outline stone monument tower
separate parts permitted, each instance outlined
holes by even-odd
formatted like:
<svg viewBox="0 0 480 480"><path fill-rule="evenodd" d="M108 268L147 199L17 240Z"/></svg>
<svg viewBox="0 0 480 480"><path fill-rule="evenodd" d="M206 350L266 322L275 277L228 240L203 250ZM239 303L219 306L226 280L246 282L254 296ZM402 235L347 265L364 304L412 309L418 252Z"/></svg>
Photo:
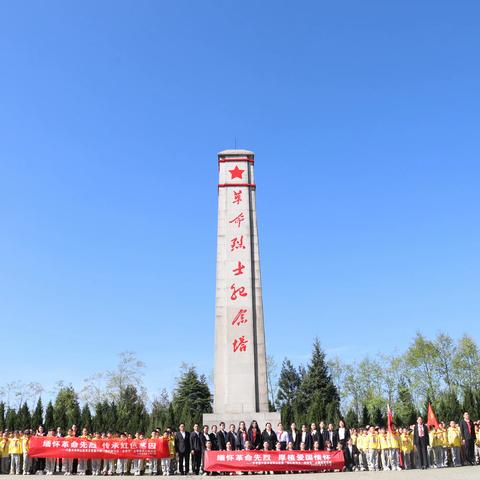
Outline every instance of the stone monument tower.
<svg viewBox="0 0 480 480"><path fill-rule="evenodd" d="M215 359L214 382L214 414L204 414L204 423L209 425L223 421L237 424L241 420L248 422L255 418L262 430L266 421L270 421L275 429L281 415L268 412L268 399L265 339L256 210L254 170L254 153L247 150L225 150L218 154L219 183L218 188L218 225L217 248L216 290Z"/></svg>

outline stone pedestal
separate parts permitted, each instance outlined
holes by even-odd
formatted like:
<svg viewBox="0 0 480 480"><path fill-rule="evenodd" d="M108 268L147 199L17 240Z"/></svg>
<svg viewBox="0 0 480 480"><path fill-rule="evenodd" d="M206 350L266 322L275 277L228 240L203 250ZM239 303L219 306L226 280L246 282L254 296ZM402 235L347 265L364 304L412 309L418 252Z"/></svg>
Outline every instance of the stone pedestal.
<svg viewBox="0 0 480 480"><path fill-rule="evenodd" d="M216 294L215 357L214 382L214 414L203 416L206 424L217 423L221 420L237 424L241 419L248 423L255 418L262 428L267 418L271 418L273 423L278 423L278 415L268 412L268 399L264 324L256 209L256 188L254 176L254 153L247 150L225 150L218 154L219 171Z"/></svg>

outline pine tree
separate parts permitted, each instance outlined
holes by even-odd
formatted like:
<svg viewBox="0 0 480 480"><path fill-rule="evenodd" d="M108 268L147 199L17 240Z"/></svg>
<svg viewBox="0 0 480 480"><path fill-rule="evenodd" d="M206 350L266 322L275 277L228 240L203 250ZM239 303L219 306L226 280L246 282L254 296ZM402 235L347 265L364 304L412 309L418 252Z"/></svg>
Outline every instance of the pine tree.
<svg viewBox="0 0 480 480"><path fill-rule="evenodd" d="M370 424L370 417L368 409L366 404L363 404L362 407L361 424L364 428L365 427Z"/></svg>
<svg viewBox="0 0 480 480"><path fill-rule="evenodd" d="M209 413L212 411L211 402L211 394L206 379L204 375L198 375L194 366L189 366L183 365L180 376L177 381L177 386L173 394L172 403L175 418L184 422L187 429L192 429L194 423L201 423L203 413Z"/></svg>
<svg viewBox="0 0 480 480"><path fill-rule="evenodd" d="M463 401L462 408L463 412L469 412L471 416L476 415L476 401L475 396L473 390L469 387L468 387L464 389L463 394ZM477 418L476 416L473 418Z"/></svg>
<svg viewBox="0 0 480 480"><path fill-rule="evenodd" d="M117 431L138 432L142 432L146 433L149 423L148 415L143 401L139 396L136 388L132 385L127 385L120 393L119 401L117 407Z"/></svg>
<svg viewBox="0 0 480 480"><path fill-rule="evenodd" d="M455 392L452 388L446 392L444 392L436 406L435 410L437 414L437 418L446 422L453 420L457 422L459 421L462 415L462 408Z"/></svg>
<svg viewBox="0 0 480 480"><path fill-rule="evenodd" d="M370 423L373 425L378 426L385 426L384 418L381 410L380 407L376 406L371 413L370 419Z"/></svg>
<svg viewBox="0 0 480 480"><path fill-rule="evenodd" d="M168 394L166 390L162 390L160 397L152 402L152 406L150 418L150 430L154 430L155 428L159 428L162 432L168 427L174 427L173 423L174 419L170 418L170 412L174 413L171 404Z"/></svg>
<svg viewBox="0 0 480 480"><path fill-rule="evenodd" d="M301 377L299 372L288 359L284 359L281 369L279 377L277 395L277 404L280 409L282 421L284 425L289 426L294 420L293 405L295 401L301 381Z"/></svg>
<svg viewBox="0 0 480 480"><path fill-rule="evenodd" d="M92 432L92 417L90 409L88 403L86 403L83 407L81 413L81 419L80 424L82 429L85 428L89 431L87 432Z"/></svg>
<svg viewBox="0 0 480 480"><path fill-rule="evenodd" d="M4 402L0 402L0 430L2 433L5 429L5 404Z"/></svg>
<svg viewBox="0 0 480 480"><path fill-rule="evenodd" d="M56 427L54 423L54 409L53 405L51 401L49 401L45 413L45 428L48 432L49 429L53 429Z"/></svg>
<svg viewBox="0 0 480 480"><path fill-rule="evenodd" d="M15 424L15 428L22 431L26 430L31 428L31 422L32 420L28 405L25 401L19 409L17 413Z"/></svg>
<svg viewBox="0 0 480 480"><path fill-rule="evenodd" d="M312 358L302 379L295 402L294 408L296 420L300 423L306 422L310 420L319 421L327 419L332 422L340 417L340 398L336 387L331 378L328 366L325 360L325 355L321 348L319 340L315 339L313 346Z"/></svg>
<svg viewBox="0 0 480 480"><path fill-rule="evenodd" d="M347 427L351 428L355 428L359 427L358 415L357 415L356 411L352 408L350 408L347 413L345 419L345 420Z"/></svg>
<svg viewBox="0 0 480 480"><path fill-rule="evenodd" d="M32 415L32 428L37 430L38 426L43 425L43 405L40 397L39 397L37 402L36 407Z"/></svg>
<svg viewBox="0 0 480 480"><path fill-rule="evenodd" d="M16 413L15 409L9 407L7 410L5 420L5 424L6 428L10 431L14 431L16 428Z"/></svg>

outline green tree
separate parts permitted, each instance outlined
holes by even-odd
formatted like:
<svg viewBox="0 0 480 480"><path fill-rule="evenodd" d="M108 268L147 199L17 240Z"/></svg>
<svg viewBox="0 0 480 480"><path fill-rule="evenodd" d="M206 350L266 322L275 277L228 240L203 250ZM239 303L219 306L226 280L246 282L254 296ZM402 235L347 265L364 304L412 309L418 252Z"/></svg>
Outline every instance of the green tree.
<svg viewBox="0 0 480 480"><path fill-rule="evenodd" d="M163 431L168 427L172 427L176 426L173 412L173 408L169 399L169 396L165 388L161 393L159 398L154 400L152 403L150 418L150 430L155 430L153 429L158 428Z"/></svg>
<svg viewBox="0 0 480 480"><path fill-rule="evenodd" d="M397 393L397 400L394 411L395 415L395 420L396 424L403 426L408 426L414 424L416 421L417 416L417 412L413 401L411 393L405 382L402 380L398 386Z"/></svg>
<svg viewBox="0 0 480 480"><path fill-rule="evenodd" d="M54 429L56 426L54 422L54 409L53 405L51 401L48 402L45 414L45 430Z"/></svg>
<svg viewBox="0 0 480 480"><path fill-rule="evenodd" d="M334 421L340 417L340 399L336 388L331 378L328 366L325 360L325 354L321 348L319 340L315 338L313 346L313 350L311 360L303 377L299 387L294 406L295 416L296 420L300 423L308 422L310 419L318 421L325 420L330 421Z"/></svg>
<svg viewBox="0 0 480 480"><path fill-rule="evenodd" d="M25 401L19 409L17 413L15 424L15 428L22 431L26 430L31 428L32 419L28 405Z"/></svg>
<svg viewBox="0 0 480 480"><path fill-rule="evenodd" d="M211 404L211 394L206 379L204 375L198 375L194 366L182 365L180 376L177 380L177 386L174 391L172 401L173 410L176 419L184 422L187 429L193 428L193 423L200 423L202 418L203 413L209 413L212 411Z"/></svg>
<svg viewBox="0 0 480 480"><path fill-rule="evenodd" d="M417 333L413 342L407 351L405 357L406 363L410 370L412 379L421 395L430 397L434 402L438 394L440 383L437 375L439 358L438 350L433 342L427 339L422 334Z"/></svg>
<svg viewBox="0 0 480 480"><path fill-rule="evenodd" d="M284 359L279 376L276 401L281 413L282 422L286 425L290 425L294 420L293 404L296 399L301 380L300 372L294 367L290 360Z"/></svg>
<svg viewBox="0 0 480 480"><path fill-rule="evenodd" d="M82 429L85 428L89 431L87 432L92 432L92 417L90 409L88 403L86 403L83 407L81 411L81 419L80 424Z"/></svg>
<svg viewBox="0 0 480 480"><path fill-rule="evenodd" d="M359 427L359 423L358 416L356 412L353 408L350 408L347 412L345 419L345 420L347 427L351 428L355 428Z"/></svg>
<svg viewBox="0 0 480 480"><path fill-rule="evenodd" d="M5 422L5 404L4 402L0 402L0 431L4 431L6 427Z"/></svg>
<svg viewBox="0 0 480 480"><path fill-rule="evenodd" d="M93 427L96 432L108 432L114 430L117 423L117 409L115 403L105 400L97 404L95 408L95 414L93 418Z"/></svg>
<svg viewBox="0 0 480 480"><path fill-rule="evenodd" d="M464 335L459 341L452 363L453 363L453 370L455 378L458 384L464 388L471 388L475 391L480 391L480 351L475 341L469 335Z"/></svg>
<svg viewBox="0 0 480 480"><path fill-rule="evenodd" d="M370 421L370 417L367 405L363 403L362 408L361 418L360 421L362 426L364 427L368 425Z"/></svg>
<svg viewBox="0 0 480 480"><path fill-rule="evenodd" d="M6 414L5 420L5 424L6 428L10 431L12 431L16 429L16 412L14 408L8 407Z"/></svg>
<svg viewBox="0 0 480 480"><path fill-rule="evenodd" d="M462 408L458 399L456 392L452 389L450 389L441 396L439 401L434 405L438 408L435 409L438 414L438 421L442 420L447 423L452 420L459 422L462 415Z"/></svg>
<svg viewBox="0 0 480 480"><path fill-rule="evenodd" d="M121 393L117 407L117 430L131 432L142 432L146 433L149 423L148 415L143 401L139 396L136 387L132 385L128 385Z"/></svg>
<svg viewBox="0 0 480 480"><path fill-rule="evenodd" d="M38 426L43 425L43 406L41 398L39 397L34 411L32 415L32 428L37 430Z"/></svg>
<svg viewBox="0 0 480 480"><path fill-rule="evenodd" d="M57 427L61 427L65 431L73 425L79 426L81 413L77 395L73 387L69 386L70 387L62 387L59 391L55 400L54 409L54 422Z"/></svg>
<svg viewBox="0 0 480 480"><path fill-rule="evenodd" d="M371 413L370 419L370 423L373 425L378 426L385 426L384 415L383 417L382 411L379 406L375 407Z"/></svg>

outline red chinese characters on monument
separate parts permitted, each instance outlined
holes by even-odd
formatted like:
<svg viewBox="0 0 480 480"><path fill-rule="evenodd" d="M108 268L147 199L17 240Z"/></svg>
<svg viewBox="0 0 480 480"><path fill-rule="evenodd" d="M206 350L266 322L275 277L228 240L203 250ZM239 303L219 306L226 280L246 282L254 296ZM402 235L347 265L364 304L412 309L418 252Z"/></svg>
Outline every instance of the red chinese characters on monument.
<svg viewBox="0 0 480 480"><path fill-rule="evenodd" d="M240 262L242 261L238 261L238 263L237 267L232 270L235 276L243 275L244 273L244 269L247 267Z"/></svg>
<svg viewBox="0 0 480 480"><path fill-rule="evenodd" d="M234 353L235 352L239 351L241 352L245 352L247 347L248 340L245 339L245 336L240 336L239 339L235 338L233 344L232 344Z"/></svg>
<svg viewBox="0 0 480 480"><path fill-rule="evenodd" d="M245 221L245 217L243 212L241 213L231 220L228 222L231 224L233 223L237 225L238 228L240 228L242 222Z"/></svg>
<svg viewBox="0 0 480 480"><path fill-rule="evenodd" d="M247 309L239 309L238 313L236 315L232 321L232 326L239 326L246 323L248 321L246 317Z"/></svg>
<svg viewBox="0 0 480 480"><path fill-rule="evenodd" d="M233 252L235 250L241 249L245 249L246 247L244 243L244 239L242 234L239 239L239 237L235 237L230 240L230 242L231 252Z"/></svg>
<svg viewBox="0 0 480 480"><path fill-rule="evenodd" d="M233 191L233 202L231 203L239 205L242 201L242 191L240 190L238 191Z"/></svg>
<svg viewBox="0 0 480 480"><path fill-rule="evenodd" d="M247 295L246 288L242 286L237 288L233 283L230 288L233 291L230 298L233 301L237 300L238 297L246 297Z"/></svg>

